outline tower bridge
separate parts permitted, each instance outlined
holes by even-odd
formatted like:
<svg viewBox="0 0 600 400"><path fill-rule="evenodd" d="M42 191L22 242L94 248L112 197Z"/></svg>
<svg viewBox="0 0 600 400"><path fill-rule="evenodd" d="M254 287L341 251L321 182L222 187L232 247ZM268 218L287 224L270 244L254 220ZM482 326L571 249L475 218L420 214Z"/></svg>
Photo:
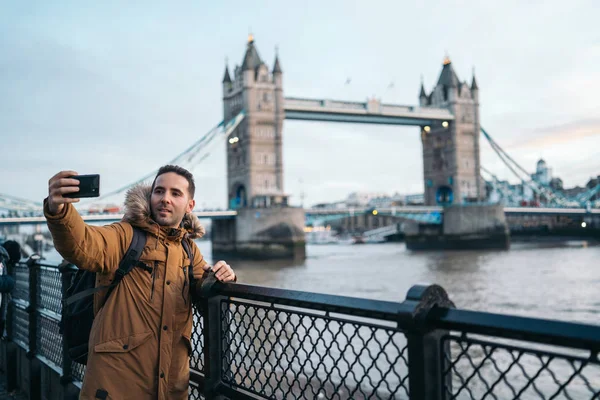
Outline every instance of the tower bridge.
<svg viewBox="0 0 600 400"><path fill-rule="evenodd" d="M309 99L284 96L282 64L277 54L271 71L259 55L254 39L250 35L241 66L235 66L232 75L226 65L223 80L223 103L225 120L230 119L243 110L246 114L244 122L237 127L232 135L237 139L227 146L228 181L229 201L230 206L269 206L275 204L287 204L287 197L283 185L283 163L282 152L284 120L316 121L415 126L420 129L423 151L425 205L453 204L484 200L483 182L480 173L479 136L481 127L479 115L479 89L474 75L470 84L460 81L449 59L445 59L437 83L431 92L427 93L422 82L418 105L410 106L381 103L378 99L369 99L365 103L326 99Z"/></svg>
<svg viewBox="0 0 600 400"><path fill-rule="evenodd" d="M359 123L417 126L420 132L423 149L424 200L427 206L481 202L484 198L484 185L480 173L479 133L481 128L479 113L479 89L474 75L470 84L460 81L449 59L445 59L437 83L431 92L427 93L422 82L419 97L419 104L413 106L385 104L376 99L370 99L364 103L324 99L306 99L284 96L282 63L277 53L271 70L260 56L253 37L250 35L241 65L235 65L232 74L226 64L222 82L224 120L229 120L243 111L246 117L235 129L227 145L227 182L229 207L239 211L235 219L215 222L212 248L217 252L238 252L246 255L272 253L288 256L304 252L304 210L288 207L288 195L284 190L283 167L283 124L285 119L295 120Z"/></svg>

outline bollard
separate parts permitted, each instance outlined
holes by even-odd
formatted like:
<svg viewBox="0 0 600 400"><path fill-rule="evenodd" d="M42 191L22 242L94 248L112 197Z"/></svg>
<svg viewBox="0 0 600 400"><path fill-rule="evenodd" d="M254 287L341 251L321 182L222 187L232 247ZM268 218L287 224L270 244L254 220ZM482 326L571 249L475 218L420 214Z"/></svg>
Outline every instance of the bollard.
<svg viewBox="0 0 600 400"><path fill-rule="evenodd" d="M435 285L426 286L414 285L408 292L404 303L412 306L412 312L407 314L400 314L399 321L405 326L409 326L405 333L407 339L408 355L408 364L410 395L410 400L444 400L444 391L451 383L451 376L446 377L445 386L443 373L446 366L446 358L444 353L449 354L449 346L441 347L442 339L449 331L434 328L427 325L427 317L430 311L435 308L454 308L454 304L450 301L446 292L441 286Z"/></svg>

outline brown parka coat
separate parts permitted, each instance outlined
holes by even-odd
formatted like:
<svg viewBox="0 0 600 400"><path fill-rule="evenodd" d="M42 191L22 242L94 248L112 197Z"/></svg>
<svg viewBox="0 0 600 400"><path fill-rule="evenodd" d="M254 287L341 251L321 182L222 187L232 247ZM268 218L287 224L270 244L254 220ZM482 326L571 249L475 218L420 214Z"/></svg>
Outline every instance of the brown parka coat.
<svg viewBox="0 0 600 400"><path fill-rule="evenodd" d="M97 312L90 335L88 360L80 399L170 399L188 399L189 371L189 357L191 350L192 313L188 269L190 262L180 241L190 239L194 277L200 280L207 265L193 239L203 236L204 230L195 215L187 213L180 229L163 228L151 219L150 202L151 186L137 186L127 193L123 221L105 226L91 226L86 224L72 205L67 203L59 215L50 215L46 203L44 211L57 251L68 261L81 268L97 273L97 286L110 284L117 268L133 237L132 224L147 231L147 244L139 260L151 268L134 268L113 291L106 303L102 306L103 292L97 294L93 302Z"/></svg>

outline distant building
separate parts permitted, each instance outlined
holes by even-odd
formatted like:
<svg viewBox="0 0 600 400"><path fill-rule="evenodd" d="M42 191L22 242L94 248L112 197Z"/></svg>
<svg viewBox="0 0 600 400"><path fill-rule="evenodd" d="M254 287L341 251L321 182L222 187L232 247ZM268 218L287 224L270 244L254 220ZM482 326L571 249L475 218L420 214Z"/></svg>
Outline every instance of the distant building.
<svg viewBox="0 0 600 400"><path fill-rule="evenodd" d="M536 172L531 175L531 179L536 182L540 183L544 185L549 185L552 179L552 169L547 166L545 160L541 159L537 163L536 168Z"/></svg>
<svg viewBox="0 0 600 400"><path fill-rule="evenodd" d="M356 192L352 192L354 193L350 193L345 201L346 205L350 207L363 207L368 206L369 202L375 199L389 198L387 194L383 193Z"/></svg>
<svg viewBox="0 0 600 400"><path fill-rule="evenodd" d="M343 201L337 201L339 202L327 203L319 203L312 206L311 208L328 209L343 209L347 207L345 202Z"/></svg>
<svg viewBox="0 0 600 400"><path fill-rule="evenodd" d="M562 193L567 197L574 197L584 193L587 191L587 188L585 187L576 186L576 187L565 189L563 189Z"/></svg>
<svg viewBox="0 0 600 400"><path fill-rule="evenodd" d="M351 192L345 200L329 203L319 203L312 206L312 208L332 209L355 208L388 208L407 205L424 205L424 194L403 195L396 193L391 196L385 193L371 192Z"/></svg>
<svg viewBox="0 0 600 400"><path fill-rule="evenodd" d="M596 176L598 177L592 178L590 179L586 185L587 190L588 189L592 189L600 185L600 175Z"/></svg>
<svg viewBox="0 0 600 400"><path fill-rule="evenodd" d="M373 208L388 208L392 207L396 205L393 200L392 197L386 196L384 197L379 197L371 199L367 204L368 207Z"/></svg>
<svg viewBox="0 0 600 400"><path fill-rule="evenodd" d="M561 178L560 178L555 177L550 180L550 187L554 190L562 191L564 189L563 186L563 182Z"/></svg>
<svg viewBox="0 0 600 400"><path fill-rule="evenodd" d="M584 187L577 186L572 188L564 189L563 192L567 197L574 197L585 193L597 187L600 183L600 174L598 177L592 178L588 181ZM600 193L596 193L589 197L588 201L594 202L600 200Z"/></svg>

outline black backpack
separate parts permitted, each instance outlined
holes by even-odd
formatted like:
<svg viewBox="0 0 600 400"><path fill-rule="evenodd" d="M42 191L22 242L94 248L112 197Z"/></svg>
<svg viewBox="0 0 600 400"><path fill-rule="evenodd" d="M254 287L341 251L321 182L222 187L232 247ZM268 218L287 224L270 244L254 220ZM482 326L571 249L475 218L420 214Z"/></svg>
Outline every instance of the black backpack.
<svg viewBox="0 0 600 400"><path fill-rule="evenodd" d="M94 294L99 291L108 289L103 302L105 304L113 290L128 273L138 264L140 256L146 244L146 232L133 226L133 237L130 245L119 265L112 284L105 286L95 287L96 279L96 273L80 269L76 272L68 289L63 295L62 303L63 305L59 332L63 335L63 340L67 347L69 355L72 361L85 365L87 362L89 337L94 319ZM194 262L188 240L183 239L182 244L189 260ZM194 282L193 265L189 264L189 273L190 283Z"/></svg>

